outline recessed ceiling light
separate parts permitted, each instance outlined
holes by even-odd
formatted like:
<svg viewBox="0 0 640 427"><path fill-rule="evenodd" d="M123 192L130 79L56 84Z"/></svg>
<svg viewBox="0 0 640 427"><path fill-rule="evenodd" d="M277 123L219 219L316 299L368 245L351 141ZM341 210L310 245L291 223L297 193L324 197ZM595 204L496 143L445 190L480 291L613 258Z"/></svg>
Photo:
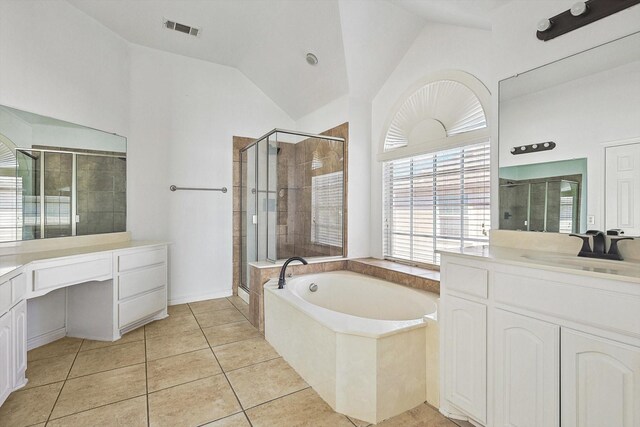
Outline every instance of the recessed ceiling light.
<svg viewBox="0 0 640 427"><path fill-rule="evenodd" d="M308 64L314 66L318 64L318 58L312 53L307 53L306 56L306 60Z"/></svg>

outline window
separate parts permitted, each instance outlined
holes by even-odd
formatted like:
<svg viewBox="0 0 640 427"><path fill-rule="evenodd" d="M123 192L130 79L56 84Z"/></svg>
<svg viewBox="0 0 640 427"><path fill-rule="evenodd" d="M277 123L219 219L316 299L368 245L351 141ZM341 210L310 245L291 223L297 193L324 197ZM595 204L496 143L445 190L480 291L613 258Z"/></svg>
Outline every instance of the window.
<svg viewBox="0 0 640 427"><path fill-rule="evenodd" d="M472 245L487 243L490 224L490 146L488 142L442 151L387 161L383 164L384 208L384 256L390 258L428 264L439 265L439 256L435 251L441 249L454 249Z"/></svg>
<svg viewBox="0 0 640 427"><path fill-rule="evenodd" d="M342 230L343 226L342 221L343 191L343 171L330 173L316 176L312 176L311 197L312 222L311 233L311 242L318 244L322 244L332 246L342 247Z"/></svg>

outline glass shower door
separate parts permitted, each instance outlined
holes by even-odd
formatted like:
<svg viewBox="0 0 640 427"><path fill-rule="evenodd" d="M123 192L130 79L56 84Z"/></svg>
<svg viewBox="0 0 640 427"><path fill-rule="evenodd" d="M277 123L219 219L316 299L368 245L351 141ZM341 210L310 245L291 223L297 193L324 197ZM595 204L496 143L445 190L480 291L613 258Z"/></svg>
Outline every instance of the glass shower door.
<svg viewBox="0 0 640 427"><path fill-rule="evenodd" d="M241 237L240 258L241 262L240 273L241 271L240 283L244 288L249 289L249 263L254 262L258 260L257 223L258 221L257 208L257 145L253 145L246 150L241 152Z"/></svg>

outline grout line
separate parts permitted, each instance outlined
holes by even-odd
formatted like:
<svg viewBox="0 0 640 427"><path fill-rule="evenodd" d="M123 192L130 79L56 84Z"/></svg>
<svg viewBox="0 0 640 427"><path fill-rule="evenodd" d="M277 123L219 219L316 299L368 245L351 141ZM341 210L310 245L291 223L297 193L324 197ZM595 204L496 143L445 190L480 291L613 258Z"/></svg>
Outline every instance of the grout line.
<svg viewBox="0 0 640 427"><path fill-rule="evenodd" d="M145 383L146 391L145 395L146 405L147 427L150 427L150 419L149 396L148 373L147 347L146 346L146 324L143 331L144 343L144 352L145 374Z"/></svg>
<svg viewBox="0 0 640 427"><path fill-rule="evenodd" d="M143 337L142 339L125 342L120 342L118 341L112 342L112 344L96 348L86 350L82 350L82 345L79 352L80 353L86 353L94 351L101 350L109 349L115 347L123 346L129 344L137 343L138 342L145 341L144 337L144 333L143 332Z"/></svg>
<svg viewBox="0 0 640 427"><path fill-rule="evenodd" d="M241 410L244 410L235 390L231 384L224 370L221 365L217 356L211 347L210 345L209 348L211 351L216 361L221 369L224 376L228 384L236 399ZM205 340L208 344L208 341L201 326L200 327L200 329L201 333L205 336ZM198 325L201 325L200 324L198 321ZM190 305L189 308L191 309ZM196 320L197 322L197 317Z"/></svg>
<svg viewBox="0 0 640 427"><path fill-rule="evenodd" d="M63 381L72 381L78 379L87 377L92 375L101 374L108 372L110 372L116 370L130 367L142 364L146 362L135 362L137 363L133 363L126 365L117 367L101 371L92 372L90 373L78 376L72 377L69 376L73 367L70 370L66 380Z"/></svg>
<svg viewBox="0 0 640 427"><path fill-rule="evenodd" d="M168 356L165 356L147 361L146 363L150 362L154 362L174 357L181 356L187 354L193 353L211 348L208 346L204 347L187 351L185 352L172 355Z"/></svg>
<svg viewBox="0 0 640 427"><path fill-rule="evenodd" d="M220 372L215 374L204 376L203 377L177 384L167 387L149 392L148 391L148 395L153 394L181 386L188 384L218 376L223 374L223 372Z"/></svg>
<svg viewBox="0 0 640 427"><path fill-rule="evenodd" d="M253 424L250 419L246 412L247 411L243 411L244 416L248 423L249 423L250 427L253 427Z"/></svg>
<svg viewBox="0 0 640 427"><path fill-rule="evenodd" d="M80 345L77 350L73 361L70 367L66 377L55 401L47 418L45 422L46 424L50 421L52 414L65 387L72 369L75 363L81 348L84 343L85 340L83 339L80 344Z"/></svg>
<svg viewBox="0 0 640 427"><path fill-rule="evenodd" d="M276 357L272 358L263 360L243 366L228 370L222 370L226 373L234 372L238 370L243 369L271 361L281 358L283 357L279 355Z"/></svg>
<svg viewBox="0 0 640 427"><path fill-rule="evenodd" d="M252 409L262 406L275 401L292 395L306 390L312 388L311 386L308 386L303 388L286 394L266 401L261 403L245 409L245 412Z"/></svg>
<svg viewBox="0 0 640 427"><path fill-rule="evenodd" d="M102 408L111 405L116 404L141 397L146 396L145 394L141 394L139 395L130 397L116 401L105 404L103 404L93 407L76 412L68 414L66 414L60 417L52 419L49 419L47 422L58 420L75 415L91 411L92 410Z"/></svg>
<svg viewBox="0 0 640 427"><path fill-rule="evenodd" d="M201 424L197 424L197 427L202 427L212 423L216 423L220 421L224 420L242 413L243 415L244 413L245 412L241 410L241 411L236 412L222 417L214 420L207 421Z"/></svg>
<svg viewBox="0 0 640 427"><path fill-rule="evenodd" d="M212 349L214 348L218 348L220 347L238 343L244 341L252 340L253 339L260 338L265 339L261 336L255 336L253 337L243 338L235 340L236 341L227 342L222 344L218 344L214 346L213 346L209 343L209 344ZM210 342L208 340L207 338L207 342ZM206 339L206 334L205 337Z"/></svg>

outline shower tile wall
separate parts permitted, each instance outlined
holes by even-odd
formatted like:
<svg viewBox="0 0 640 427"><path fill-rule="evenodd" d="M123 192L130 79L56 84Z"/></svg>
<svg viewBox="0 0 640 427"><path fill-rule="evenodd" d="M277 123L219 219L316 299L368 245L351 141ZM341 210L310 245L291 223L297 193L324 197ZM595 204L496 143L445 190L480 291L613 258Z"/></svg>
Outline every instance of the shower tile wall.
<svg viewBox="0 0 640 427"><path fill-rule="evenodd" d="M295 240L296 214L295 208L297 205L298 192L299 188L296 181L297 170L296 166L296 154L298 144L294 144L279 142L277 147L281 150L278 155L277 174L278 174L277 181L278 185L277 190L277 205L278 209L277 228L277 250L278 258L288 258L296 254Z"/></svg>
<svg viewBox="0 0 640 427"><path fill-rule="evenodd" d="M72 235L71 216L72 180L73 176L72 167L72 161L73 155L65 153L50 153L44 153L44 181L45 205L44 209L45 215L45 237L64 237Z"/></svg>
<svg viewBox="0 0 640 427"><path fill-rule="evenodd" d="M87 155L77 155L77 210L80 220L77 224L77 235L95 234L126 231L126 159L111 157Z"/></svg>
<svg viewBox="0 0 640 427"><path fill-rule="evenodd" d="M311 214L312 196L311 186L312 177L336 172L343 171L345 183L345 201L347 200L346 191L348 176L346 172L347 154L348 122L322 133L322 135L345 138L345 143L315 138L310 138L295 144L279 143L278 146L281 150L278 157L278 258L283 259L294 255L310 257L317 256L337 256L343 254L342 247L315 244L311 240L312 212ZM346 238L347 207L345 202L343 220L345 224L344 230Z"/></svg>

